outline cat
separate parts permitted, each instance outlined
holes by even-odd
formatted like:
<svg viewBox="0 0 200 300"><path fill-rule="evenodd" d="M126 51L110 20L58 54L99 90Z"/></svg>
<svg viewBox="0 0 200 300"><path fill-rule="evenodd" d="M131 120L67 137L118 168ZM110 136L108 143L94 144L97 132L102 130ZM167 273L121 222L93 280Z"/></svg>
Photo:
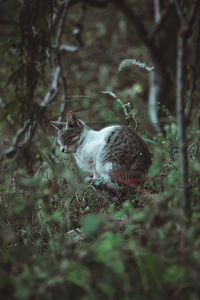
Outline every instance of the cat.
<svg viewBox="0 0 200 300"><path fill-rule="evenodd" d="M105 188L116 193L124 190L126 186L136 188L139 181L143 181L144 176L148 169L151 163L151 155L145 143L137 134L133 132L125 125L115 125L106 127L98 131L96 131L87 126L82 120L78 119L74 113L71 112L67 114L67 122L50 121L50 124L57 129L57 141L60 146L60 151L66 154L68 153L72 153L79 167L85 171L89 172L91 176L91 180L98 180L102 181Z"/></svg>

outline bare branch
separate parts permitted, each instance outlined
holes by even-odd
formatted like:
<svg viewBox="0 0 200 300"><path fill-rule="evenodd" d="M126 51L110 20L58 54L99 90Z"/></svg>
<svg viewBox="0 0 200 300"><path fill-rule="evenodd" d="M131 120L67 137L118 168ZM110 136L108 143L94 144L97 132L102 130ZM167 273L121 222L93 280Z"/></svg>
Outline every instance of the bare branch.
<svg viewBox="0 0 200 300"><path fill-rule="evenodd" d="M161 15L160 10L160 0L154 0L154 8L155 22L156 24L160 22Z"/></svg>
<svg viewBox="0 0 200 300"><path fill-rule="evenodd" d="M49 104L56 98L58 90L58 82L60 74L60 67L61 66L57 65L54 70L53 75L52 83L50 88L41 104L41 106L45 106Z"/></svg>
<svg viewBox="0 0 200 300"><path fill-rule="evenodd" d="M13 140L13 145L2 152L0 154L0 160L6 157L10 158L17 153L17 151L21 149L27 145L31 140L36 127L36 122L31 123L31 120L27 120L24 124L24 126L18 130ZM21 139L24 134L24 138L23 141L20 142L20 138Z"/></svg>
<svg viewBox="0 0 200 300"><path fill-rule="evenodd" d="M0 153L0 162L3 158L7 157L9 158L16 154L16 153L18 149L17 149L13 146L10 147Z"/></svg>
<svg viewBox="0 0 200 300"><path fill-rule="evenodd" d="M63 86L62 101L62 103L60 109L60 114L58 118L58 121L62 121L62 118L67 107L67 103L66 101L68 92L67 94L67 92L68 88L67 90L67 80L65 75L64 72L63 68L61 66L61 74Z"/></svg>
<svg viewBox="0 0 200 300"><path fill-rule="evenodd" d="M158 102L160 90L161 81L161 77L155 70L155 65L152 70L152 72L150 72L149 81L149 87L148 104L148 108L150 120L154 127L157 132L161 132L158 115ZM160 3L160 0L154 0L154 18L156 26L161 23Z"/></svg>
<svg viewBox="0 0 200 300"><path fill-rule="evenodd" d="M154 39L157 33L159 32L163 25L166 21L168 17L171 10L174 9L174 4L173 2L169 2L167 6L160 15L158 19L158 15L157 17L155 21L156 21L152 31L149 35L149 39ZM155 14L158 8L153 10L155 11ZM156 1L158 0L153 0Z"/></svg>
<svg viewBox="0 0 200 300"><path fill-rule="evenodd" d="M179 16L181 24L181 34L186 36L184 37L188 39L192 34L192 27L194 23L196 18L196 14L198 10L199 0L193 0L193 3L188 17L186 16L185 16L183 7L181 5L178 0L175 0L175 4L177 12Z"/></svg>
<svg viewBox="0 0 200 300"><path fill-rule="evenodd" d="M188 94L188 102L185 111L185 117L187 122L189 122L191 111L193 101L193 97L195 90L196 86L197 74L198 67L200 54L200 6L198 9L197 22L197 26L196 39L194 53L194 62L192 67L191 68L190 86Z"/></svg>
<svg viewBox="0 0 200 300"><path fill-rule="evenodd" d="M57 119L58 121L62 121L65 110L66 112L67 106L67 101L66 103L67 95L67 82L66 77L64 73L64 71L62 67L61 59L60 57L59 64L60 62L61 71L61 75L63 86L62 99L62 103L61 103L59 115ZM52 151L51 156L52 154L52 159L56 162L58 162L58 160L54 154L56 146L56 141L57 139L55 138L54 142L51 149Z"/></svg>
<svg viewBox="0 0 200 300"><path fill-rule="evenodd" d="M59 20L62 13L63 7L65 2L63 2L65 1L61 2L56 6L58 7L55 7L54 13L49 23L49 25L50 29L54 31L55 26L56 27L58 20Z"/></svg>
<svg viewBox="0 0 200 300"><path fill-rule="evenodd" d="M176 10L180 19L181 23L185 22L184 21L184 18L183 7L182 7L180 2L178 1L180 0L175 0L175 2Z"/></svg>
<svg viewBox="0 0 200 300"><path fill-rule="evenodd" d="M54 46L59 47L61 41L61 37L63 32L65 20L67 12L67 9L69 4L69 0L65 0L64 3L64 4L61 16L60 17L58 28L57 34L56 37L56 45Z"/></svg>
<svg viewBox="0 0 200 300"><path fill-rule="evenodd" d="M178 16L179 15L181 25L179 34L178 38L178 42L177 49L178 47L177 56L177 75L176 79L177 89L177 95L176 99L177 109L177 116L178 138L179 147L180 165L181 184L182 192L182 198L185 215L189 222L191 215L191 207L189 195L188 176L188 161L187 154L186 127L187 125L184 112L185 107L184 106L184 82L185 76L184 72L186 43L187 43L188 38L191 34L193 25L195 21L196 17L197 4L197 0L193 1L192 7L188 18L184 16L184 11L180 4L178 0L175 1ZM191 86L191 93L193 90L195 86Z"/></svg>
<svg viewBox="0 0 200 300"><path fill-rule="evenodd" d="M94 6L101 8L101 7L103 8L107 6L113 0L73 0L69 1L68 7L70 7L82 2L89 5ZM58 21L59 20L62 13L63 9L64 6L66 1L65 0L61 2L60 2L55 9L55 11L51 21L50 24L51 29L54 30L55 27Z"/></svg>
<svg viewBox="0 0 200 300"><path fill-rule="evenodd" d="M60 52L75 52L79 50L79 47L66 44L64 44L60 46L59 49Z"/></svg>
<svg viewBox="0 0 200 300"><path fill-rule="evenodd" d="M58 90L58 83L61 70L60 61L59 57L56 57L55 64L56 64L54 70L52 77L52 83L50 88L41 104L41 106L45 106L49 104L56 98ZM57 51L56 55L59 56L59 53L61 38L63 32L65 19L66 17L69 0L65 0L64 3L64 4L58 27L56 38L55 49L56 47Z"/></svg>
<svg viewBox="0 0 200 300"><path fill-rule="evenodd" d="M188 21L188 27L191 28L192 28L193 24L194 24L196 15L198 10L199 10L200 4L198 0L194 0L189 16Z"/></svg>
<svg viewBox="0 0 200 300"><path fill-rule="evenodd" d="M63 82L64 80L65 82L63 84L63 88L62 101L60 109L58 119L57 117L57 121L62 121L64 113L67 107L67 101L66 103L67 94L67 90L66 79L64 75L62 75ZM53 153L52 159L54 159L54 161L58 162L57 159L54 154L55 151L57 138L56 137L53 144L52 145L52 149L51 147L52 155Z"/></svg>
<svg viewBox="0 0 200 300"><path fill-rule="evenodd" d="M32 121L28 120L24 123L23 127L18 130L13 140L13 146L16 147L20 146L19 142L22 137L25 133L29 127L31 123L31 122Z"/></svg>
<svg viewBox="0 0 200 300"><path fill-rule="evenodd" d="M191 211L189 197L187 177L188 175L187 157L186 136L186 130L184 116L184 82L183 80L184 76L183 72L185 48L185 41L182 35L180 33L178 40L177 66L177 116L178 138L179 144L180 166L181 179L182 195L182 199L185 212L185 215L190 219Z"/></svg>

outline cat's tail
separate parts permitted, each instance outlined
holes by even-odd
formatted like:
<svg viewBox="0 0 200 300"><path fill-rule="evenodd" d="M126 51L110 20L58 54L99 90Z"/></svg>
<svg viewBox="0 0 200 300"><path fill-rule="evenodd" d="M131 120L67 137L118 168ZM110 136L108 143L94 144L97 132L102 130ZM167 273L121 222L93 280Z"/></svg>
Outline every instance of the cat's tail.
<svg viewBox="0 0 200 300"><path fill-rule="evenodd" d="M151 179L143 177L141 173L136 174L131 174L125 170L116 170L118 171L111 170L113 171L109 171L109 175L112 180L112 181L116 182L119 186L127 186L131 188L132 188L138 192L145 193L143 192L153 193L151 194L155 193L142 185L142 184L147 181L151 181L149 180ZM131 175L133 176L130 176Z"/></svg>

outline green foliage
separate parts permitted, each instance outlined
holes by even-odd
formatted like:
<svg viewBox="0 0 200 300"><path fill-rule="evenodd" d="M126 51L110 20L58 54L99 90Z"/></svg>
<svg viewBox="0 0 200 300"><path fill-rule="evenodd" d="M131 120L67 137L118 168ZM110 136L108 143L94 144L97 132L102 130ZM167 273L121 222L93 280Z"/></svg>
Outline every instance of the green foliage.
<svg viewBox="0 0 200 300"><path fill-rule="evenodd" d="M12 102L8 103L4 109L4 110L1 114L0 118L0 122L4 121L7 117L8 116L12 113L16 111L16 110L19 105L20 104L16 101L10 101Z"/></svg>
<svg viewBox="0 0 200 300"><path fill-rule="evenodd" d="M195 299L200 293L198 281L199 277L200 246L199 239L199 190L194 191L198 194L198 201L193 204L193 215L190 226L186 228L184 224L184 218L179 201L170 190L175 181L174 189L178 192L177 179L177 166L170 162L171 155L168 151L172 142L171 129L165 137L160 135L156 139L156 145L160 144L162 151L159 155L167 157L166 163L170 165L162 167L156 161L160 161L160 157L156 158L149 173L155 174L153 182L146 182L146 195L131 195L127 201L117 209L113 205L101 207L98 214L93 211L99 200L98 191L90 195L90 201L86 203L84 209L83 204L86 199L86 194L81 196L82 206L81 227L75 228L70 220L73 216L73 211L69 210L69 203L73 200L68 192L69 187L65 182L58 183L53 173L49 172L50 164L45 164L35 178L16 168L12 162L5 161L3 165L12 167L12 178L8 167L2 169L1 198L1 272L0 287L3 298L27 299L31 298L50 299L57 297L64 299L68 297L78 299L99 299L103 297L107 299L119 298L132 299L143 299L151 297L151 299ZM161 193L152 194L147 192L150 187L164 189ZM153 170L159 166L159 172ZM144 207L138 203L145 202ZM160 176L165 171L165 177ZM112 196L108 194L111 203ZM193 152L193 159L197 158Z"/></svg>
<svg viewBox="0 0 200 300"><path fill-rule="evenodd" d="M94 234L98 231L101 221L101 217L99 215L89 214L87 216L83 218L82 222L82 226L85 233L89 236Z"/></svg>

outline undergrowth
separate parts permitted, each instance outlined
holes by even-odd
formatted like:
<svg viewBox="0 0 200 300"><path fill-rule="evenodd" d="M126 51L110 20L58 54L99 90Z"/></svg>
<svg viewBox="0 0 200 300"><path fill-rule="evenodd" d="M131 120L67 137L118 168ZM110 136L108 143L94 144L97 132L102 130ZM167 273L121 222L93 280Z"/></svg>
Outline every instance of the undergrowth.
<svg viewBox="0 0 200 300"><path fill-rule="evenodd" d="M120 198L100 189L83 184L82 175L78 177L72 166L67 163L55 166L44 160L38 171L31 175L17 166L17 156L12 160L4 160L1 167L0 189L1 193L0 212L1 216L0 223L1 228L0 239L1 244L0 269L0 287L1 299L103 299L188 299L195 300L200 298L199 276L200 272L200 191L199 132L194 130L190 133L188 150L190 169L190 192L193 214L189 225L187 225L180 200L180 181L178 157L178 151L176 145L176 124L171 120L166 128L165 134L158 134L154 139L155 146L153 163L149 171L148 178L141 193L136 192Z"/></svg>

